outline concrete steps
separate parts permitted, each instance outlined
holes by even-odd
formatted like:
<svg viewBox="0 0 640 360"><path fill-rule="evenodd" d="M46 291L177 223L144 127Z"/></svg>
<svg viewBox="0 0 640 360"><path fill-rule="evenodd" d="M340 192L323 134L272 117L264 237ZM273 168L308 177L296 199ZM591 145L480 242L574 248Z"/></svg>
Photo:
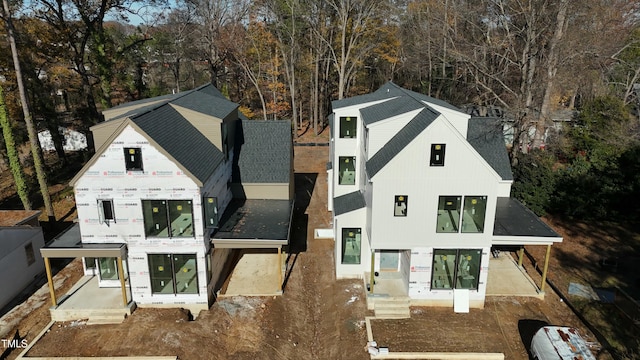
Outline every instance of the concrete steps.
<svg viewBox="0 0 640 360"><path fill-rule="evenodd" d="M122 323L128 314L127 309L123 308L124 309L102 309L98 310L94 309L88 310L75 309L63 310L58 309L51 312L51 317L53 321L72 321L82 319L87 319L87 325L96 324L115 324Z"/></svg>
<svg viewBox="0 0 640 360"><path fill-rule="evenodd" d="M398 319L399 318L410 318L410 301L409 297L381 297L375 299L374 306L374 310L376 318Z"/></svg>

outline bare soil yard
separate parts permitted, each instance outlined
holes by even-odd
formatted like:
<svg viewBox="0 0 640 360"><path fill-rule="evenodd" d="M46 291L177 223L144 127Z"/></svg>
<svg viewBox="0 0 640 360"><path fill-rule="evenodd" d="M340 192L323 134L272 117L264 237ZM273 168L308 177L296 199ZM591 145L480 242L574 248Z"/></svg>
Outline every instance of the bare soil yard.
<svg viewBox="0 0 640 360"><path fill-rule="evenodd" d="M201 312L195 321L190 321L186 313L178 309L138 309L120 325L87 325L82 321L55 324L51 329L29 352L28 356L64 356L176 355L181 359L369 359L364 349L367 340L364 317L374 315L366 309L365 292L361 280L335 280L333 240L313 239L313 229L330 227L330 214L326 210L327 187L325 166L328 156L328 146L295 146L295 162L297 203L288 265L290 269L282 296L253 298L237 297L219 300L207 311ZM523 341L528 330L526 321L578 327L588 340L594 341L594 336L549 287L545 300L525 298L489 298L483 310L472 310L470 314L455 314L451 308L412 308L412 318L404 320L373 320L372 326L375 340L392 351L436 351L503 352L507 359L524 359L528 357ZM0 338L8 338L17 332L30 343L49 321L49 299L45 288L38 301L32 303L21 321L13 314L13 321L0 321ZM601 248L594 254L584 237L589 231L582 231L582 236L569 232L568 226L563 247L578 241L581 250L572 249L574 262L567 262L565 248L554 246L550 278L559 280L569 270L592 262L581 261L585 257L596 258L601 252ZM67 287L80 276L81 266L77 260L58 274L62 286ZM327 142L326 131L321 138L308 133L301 141L313 143ZM538 260L541 249L529 249L533 258ZM527 262L526 267L536 280L534 266ZM7 359L15 359L20 349L9 352ZM599 354L600 359L610 359L607 353ZM552 223L554 227L562 229L563 223Z"/></svg>

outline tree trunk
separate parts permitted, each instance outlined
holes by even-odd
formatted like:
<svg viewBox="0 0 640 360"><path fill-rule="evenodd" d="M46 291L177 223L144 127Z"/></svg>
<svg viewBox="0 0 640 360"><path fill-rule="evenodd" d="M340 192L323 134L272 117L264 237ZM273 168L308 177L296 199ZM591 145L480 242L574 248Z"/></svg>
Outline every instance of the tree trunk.
<svg viewBox="0 0 640 360"><path fill-rule="evenodd" d="M31 210L32 206L29 197L29 189L24 175L15 144L13 133L9 119L8 112L5 103L2 86L0 86L0 127L2 128L5 145L7 149L7 156L9 161L9 165L15 182L16 190L25 210Z"/></svg>
<svg viewBox="0 0 640 360"><path fill-rule="evenodd" d="M18 52L8 4L8 0L3 0L4 16L8 37L10 43L16 76L22 108L28 132L30 145L34 163L34 166L45 208L50 224L56 221L54 210L50 199L44 167L44 163L42 158L37 135L32 119L24 86L21 69L18 56Z"/></svg>
<svg viewBox="0 0 640 360"><path fill-rule="evenodd" d="M566 26L566 17L568 5L568 0L561 0L558 6L558 11L556 19L556 27L550 43L550 48L548 56L547 75L547 79L544 90L544 94L534 137L532 147L534 149L540 148L543 144L544 140L544 136L547 128L546 124L549 117L550 109L550 101L555 75L557 71L558 57L558 46L563 36L564 30Z"/></svg>

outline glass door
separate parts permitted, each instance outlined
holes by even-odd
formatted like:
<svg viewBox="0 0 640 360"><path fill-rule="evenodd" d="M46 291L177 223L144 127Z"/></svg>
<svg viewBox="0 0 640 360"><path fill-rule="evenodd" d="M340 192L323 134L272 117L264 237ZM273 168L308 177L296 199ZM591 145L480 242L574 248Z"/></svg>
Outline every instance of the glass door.
<svg viewBox="0 0 640 360"><path fill-rule="evenodd" d="M120 285L117 267L117 258L113 257L106 258L98 258L99 278L99 283L101 287L115 287Z"/></svg>
<svg viewBox="0 0 640 360"><path fill-rule="evenodd" d="M398 271L399 261L399 252L394 250L380 250L380 271Z"/></svg>

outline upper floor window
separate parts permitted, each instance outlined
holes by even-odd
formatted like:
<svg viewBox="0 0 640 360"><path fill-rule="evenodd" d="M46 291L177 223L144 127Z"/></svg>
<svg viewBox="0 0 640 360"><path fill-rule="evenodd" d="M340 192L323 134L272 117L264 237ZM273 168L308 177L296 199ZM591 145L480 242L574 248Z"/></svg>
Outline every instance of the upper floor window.
<svg viewBox="0 0 640 360"><path fill-rule="evenodd" d="M464 201L462 221L462 233L483 233L485 220L487 196L465 196Z"/></svg>
<svg viewBox="0 0 640 360"><path fill-rule="evenodd" d="M342 264L361 264L361 228L342 228Z"/></svg>
<svg viewBox="0 0 640 360"><path fill-rule="evenodd" d="M127 171L143 171L143 164L142 159L141 148L124 148L125 162L125 166Z"/></svg>
<svg viewBox="0 0 640 360"><path fill-rule="evenodd" d="M463 202L461 196L440 196L438 204L437 227L436 232L441 233L483 233L485 220L487 196L465 196Z"/></svg>
<svg viewBox="0 0 640 360"><path fill-rule="evenodd" d="M461 196L440 196L438 204L437 225L437 228L436 232L441 233L455 233L459 232L460 213L461 205Z"/></svg>
<svg viewBox="0 0 640 360"><path fill-rule="evenodd" d="M194 233L192 201L188 200L142 200L142 205L145 228L145 233L147 237L193 237Z"/></svg>
<svg viewBox="0 0 640 360"><path fill-rule="evenodd" d="M430 162L430 166L444 166L445 152L445 150L446 144L432 144L431 147Z"/></svg>
<svg viewBox="0 0 640 360"><path fill-rule="evenodd" d="M97 199L98 207L99 222L107 224L112 221L115 222L114 208L113 204L113 200L107 199Z"/></svg>
<svg viewBox="0 0 640 360"><path fill-rule="evenodd" d="M395 197L394 216L407 216L407 205L408 197L405 195L396 195Z"/></svg>
<svg viewBox="0 0 640 360"><path fill-rule="evenodd" d="M355 185L355 165L356 157L339 157L339 185Z"/></svg>
<svg viewBox="0 0 640 360"><path fill-rule="evenodd" d="M203 208L204 206L205 220L205 228L217 228L219 219L218 217L217 198L215 197L204 197L204 203Z"/></svg>
<svg viewBox="0 0 640 360"><path fill-rule="evenodd" d="M340 138L356 138L357 122L357 117L340 117Z"/></svg>

